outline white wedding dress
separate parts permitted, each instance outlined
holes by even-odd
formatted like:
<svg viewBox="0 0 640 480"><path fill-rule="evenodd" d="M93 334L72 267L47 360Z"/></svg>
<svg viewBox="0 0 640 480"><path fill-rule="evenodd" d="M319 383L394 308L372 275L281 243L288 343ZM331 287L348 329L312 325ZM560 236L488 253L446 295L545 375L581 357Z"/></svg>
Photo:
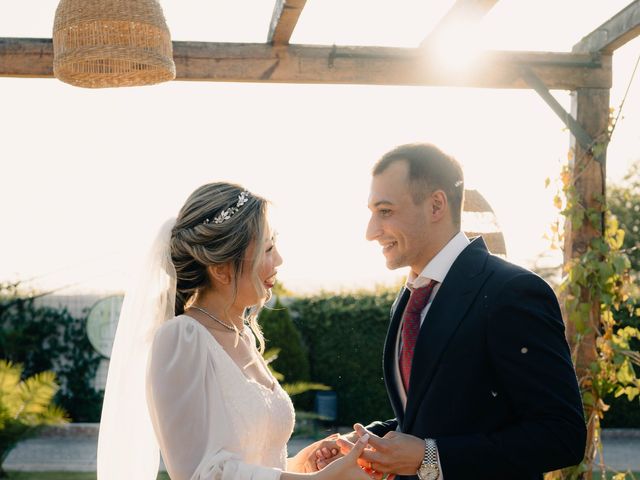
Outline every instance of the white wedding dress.
<svg viewBox="0 0 640 480"><path fill-rule="evenodd" d="M151 349L147 379L147 400L152 423L167 470L172 480L277 480L286 467L288 442L294 426L294 411L290 398L275 379L273 390L247 377L204 326L190 316L182 315L169 320L160 327L155 335ZM253 337L249 328L245 326L245 332Z"/></svg>

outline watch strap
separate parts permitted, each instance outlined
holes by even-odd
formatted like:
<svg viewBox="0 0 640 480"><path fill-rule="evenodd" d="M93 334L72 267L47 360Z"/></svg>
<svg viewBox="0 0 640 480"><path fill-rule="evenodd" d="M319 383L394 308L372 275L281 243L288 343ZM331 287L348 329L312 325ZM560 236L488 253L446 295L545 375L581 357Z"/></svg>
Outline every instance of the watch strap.
<svg viewBox="0 0 640 480"><path fill-rule="evenodd" d="M426 438L425 441L425 451L423 460L423 464L427 465L432 464L430 465L437 464L437 447L435 439Z"/></svg>

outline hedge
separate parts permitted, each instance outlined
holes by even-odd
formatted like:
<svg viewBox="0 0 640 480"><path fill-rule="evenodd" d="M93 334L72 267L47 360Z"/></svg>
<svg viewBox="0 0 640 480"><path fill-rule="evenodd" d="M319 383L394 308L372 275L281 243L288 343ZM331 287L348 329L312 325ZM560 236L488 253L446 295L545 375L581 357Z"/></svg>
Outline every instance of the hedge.
<svg viewBox="0 0 640 480"><path fill-rule="evenodd" d="M387 419L393 416L382 377L382 352L389 321L389 311L396 294L388 289L373 293L348 293L337 295L325 293L311 297L294 299L290 306L294 322L301 332L309 353L312 380L330 386L337 394L338 408L336 424L341 425L351 425L355 422L367 422L379 419Z"/></svg>
<svg viewBox="0 0 640 480"><path fill-rule="evenodd" d="M295 324L301 331L309 352L312 379L330 386L338 393L338 425L352 425L355 421L366 422L377 419L391 418L392 414L382 377L382 351L389 320L389 309L395 297L396 291L386 291L352 294L323 294L305 298L294 299L290 307ZM618 398L611 396L605 401L611 407L601 422L604 428L640 428L640 396L630 401L625 396ZM638 316L622 319L622 325L638 325ZM633 343L634 350L639 351L640 341Z"/></svg>
<svg viewBox="0 0 640 480"><path fill-rule="evenodd" d="M354 423L391 418L392 414L382 377L382 352L389 321L389 311L396 294L395 290L381 290L374 292L346 293L335 294L325 293L303 298L289 298L284 309L279 301L272 310L264 309L260 319L269 348L281 348L279 357L274 363L274 368L285 375L285 382L308 381L319 382L329 386L337 393L338 413L336 424L349 426ZM45 369L56 372L62 387L55 401L65 408L75 422L98 422L103 394L94 389L94 378L100 359L89 343L85 330L85 319L72 317L65 309L35 306L32 298L21 296L15 286L0 283L0 358L24 364L26 376ZM640 399L636 398L631 402L623 397L605 399L611 406L601 424L609 428L640 428ZM293 397L297 408L311 411L315 394L311 392ZM629 317L622 324L637 324L638 318Z"/></svg>
<svg viewBox="0 0 640 480"><path fill-rule="evenodd" d="M271 307L266 307L260 312L259 322L265 337L266 349L279 349L278 358L270 365L284 377L283 382L289 383L306 382L310 380L310 369L308 355L302 341L301 335L292 320L289 309L283 306L279 298L276 298L275 304ZM293 396L292 399L296 407L308 410L311 396L307 393Z"/></svg>

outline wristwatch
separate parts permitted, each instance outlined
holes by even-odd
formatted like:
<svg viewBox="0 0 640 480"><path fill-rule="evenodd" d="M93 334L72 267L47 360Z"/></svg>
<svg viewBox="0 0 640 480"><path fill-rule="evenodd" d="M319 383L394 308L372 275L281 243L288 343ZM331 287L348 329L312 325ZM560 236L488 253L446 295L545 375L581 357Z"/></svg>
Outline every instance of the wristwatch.
<svg viewBox="0 0 640 480"><path fill-rule="evenodd" d="M423 460L416 474L420 480L437 480L439 477L439 471L437 459L437 449L435 440L427 438L425 441L425 451Z"/></svg>

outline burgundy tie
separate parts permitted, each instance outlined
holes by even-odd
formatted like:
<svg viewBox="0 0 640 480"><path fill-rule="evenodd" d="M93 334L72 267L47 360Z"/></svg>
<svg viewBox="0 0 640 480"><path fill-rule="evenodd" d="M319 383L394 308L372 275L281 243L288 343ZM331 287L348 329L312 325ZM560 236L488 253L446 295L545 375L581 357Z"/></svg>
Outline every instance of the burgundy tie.
<svg viewBox="0 0 640 480"><path fill-rule="evenodd" d="M434 287L438 283L432 279L426 286L414 289L411 293L403 314L403 323L401 335L402 347L400 357L400 369L402 380L407 393L409 390L409 382L412 363L415 347L420 328L421 313L428 302Z"/></svg>

